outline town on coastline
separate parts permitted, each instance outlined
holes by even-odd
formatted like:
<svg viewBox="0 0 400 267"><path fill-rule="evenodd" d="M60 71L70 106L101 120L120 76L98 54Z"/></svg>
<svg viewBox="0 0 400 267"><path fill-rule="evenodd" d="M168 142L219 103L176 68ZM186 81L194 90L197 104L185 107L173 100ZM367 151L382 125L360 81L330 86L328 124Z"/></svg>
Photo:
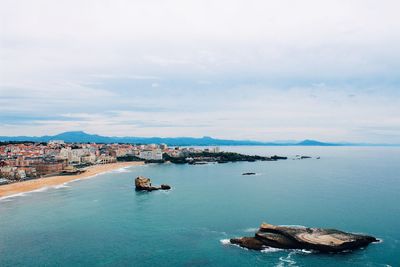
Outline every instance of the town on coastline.
<svg viewBox="0 0 400 267"><path fill-rule="evenodd" d="M252 156L229 152L222 152L219 147L196 148L190 147L169 147L165 144L150 144L146 145L126 144L73 143L67 143L61 140L52 140L47 143L43 142L39 143L31 142L6 142L0 143L0 185L21 181L60 175L74 175L82 173L89 167L94 165L133 161L143 161L146 163L162 163L169 162L177 164L192 164L223 163L239 161L254 161L258 160L269 161L273 161L287 158L275 156L271 157Z"/></svg>

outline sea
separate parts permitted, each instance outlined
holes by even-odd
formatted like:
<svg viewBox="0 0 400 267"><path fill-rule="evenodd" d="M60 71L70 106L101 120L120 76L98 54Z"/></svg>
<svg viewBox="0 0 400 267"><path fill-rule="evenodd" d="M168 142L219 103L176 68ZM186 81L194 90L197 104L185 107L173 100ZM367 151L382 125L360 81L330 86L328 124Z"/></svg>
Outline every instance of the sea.
<svg viewBox="0 0 400 267"><path fill-rule="evenodd" d="M358 266L400 266L400 147L256 147L239 146L234 147L221 147L221 150L269 156L275 155L288 156L288 160L269 162L242 162L219 164L194 165L155 164L125 168L98 175L90 179L76 181L62 185L0 199L0 267L33 266L277 266L313 266L317 267ZM262 222L280 225L298 225L312 227L334 228L351 232L368 234L379 238L380 242L356 251L332 254L324 254L312 251L269 249L262 251L251 251L229 244L230 237L252 236ZM171 191L135 192L134 179L140 175L151 178L153 184L168 184L173 187ZM310 159L296 159L296 155L312 156ZM243 172L256 172L251 176L242 176Z"/></svg>

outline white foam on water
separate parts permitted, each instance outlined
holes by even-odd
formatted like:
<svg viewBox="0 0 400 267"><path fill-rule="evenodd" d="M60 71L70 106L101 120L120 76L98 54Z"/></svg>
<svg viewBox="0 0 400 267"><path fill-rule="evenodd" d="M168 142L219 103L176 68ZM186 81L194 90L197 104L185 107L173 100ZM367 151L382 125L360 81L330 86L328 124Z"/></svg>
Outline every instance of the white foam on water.
<svg viewBox="0 0 400 267"><path fill-rule="evenodd" d="M82 178L75 179L64 183L65 185L79 181L91 179L103 174L108 173L108 170L107 172L97 173L99 174L94 174L94 175Z"/></svg>
<svg viewBox="0 0 400 267"><path fill-rule="evenodd" d="M0 197L0 201L7 200L8 203L12 197L13 198L21 196L25 196L27 192L21 192L23 193L18 193L2 197Z"/></svg>
<svg viewBox="0 0 400 267"><path fill-rule="evenodd" d="M64 183L62 184L53 186L54 189L67 188L71 187L66 184L68 183Z"/></svg>
<svg viewBox="0 0 400 267"><path fill-rule="evenodd" d="M313 253L313 251L304 249L299 250L300 252L305 254L309 254Z"/></svg>
<svg viewBox="0 0 400 267"><path fill-rule="evenodd" d="M131 167L129 166L125 167L124 167L111 171L113 173L127 173L131 171L127 168Z"/></svg>
<svg viewBox="0 0 400 267"><path fill-rule="evenodd" d="M259 228L247 228L242 231L247 232L252 232L250 233L254 232L257 232Z"/></svg>
<svg viewBox="0 0 400 267"><path fill-rule="evenodd" d="M25 196L31 193L43 192L53 187L46 186L37 189L25 192L18 193L6 196L0 198L0 201L9 199L8 200L7 202L8 202L13 198L24 196Z"/></svg>
<svg viewBox="0 0 400 267"><path fill-rule="evenodd" d="M293 264L297 263L291 258L292 255L299 254L310 254L314 252L309 250L303 249L284 249L269 247L265 247L259 252L266 253L271 253L288 251L289 253L287 257L280 257L280 264L282 265L276 265L279 266L286 266L281 264L288 263L289 265L287 266L296 266ZM221 239L220 242L224 245L228 245L238 247L245 250L250 250L248 249L240 246L236 244L232 244L229 239Z"/></svg>
<svg viewBox="0 0 400 267"><path fill-rule="evenodd" d="M31 193L42 192L46 191L52 187L46 186L30 191L26 192L27 193Z"/></svg>
<svg viewBox="0 0 400 267"><path fill-rule="evenodd" d="M285 251L289 251L290 253L297 254L301 253L306 254L310 254L314 252L309 250L303 249L284 249L269 247L267 247L262 250L261 251L261 252L266 253L276 252Z"/></svg>
<svg viewBox="0 0 400 267"><path fill-rule="evenodd" d="M277 266L277 267L292 266L296 266L296 261L294 261L291 257L297 252L291 252L285 257L280 257L279 260L280 261Z"/></svg>
<svg viewBox="0 0 400 267"><path fill-rule="evenodd" d="M271 253L275 252L284 251L284 249L275 248L271 247L267 247L261 250L262 253Z"/></svg>
<svg viewBox="0 0 400 267"><path fill-rule="evenodd" d="M230 241L230 239L221 239L220 242L224 245L232 245Z"/></svg>
<svg viewBox="0 0 400 267"><path fill-rule="evenodd" d="M220 241L223 245L228 246L226 245L233 246L240 248L244 250L248 250L249 249L240 246L236 244L232 244L230 241L230 239L221 239Z"/></svg>

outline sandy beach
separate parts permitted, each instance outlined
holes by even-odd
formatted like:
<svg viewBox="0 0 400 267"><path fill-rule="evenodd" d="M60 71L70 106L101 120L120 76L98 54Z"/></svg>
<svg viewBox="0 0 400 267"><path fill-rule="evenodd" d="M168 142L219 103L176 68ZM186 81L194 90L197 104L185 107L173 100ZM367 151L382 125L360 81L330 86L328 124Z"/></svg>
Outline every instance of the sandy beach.
<svg viewBox="0 0 400 267"><path fill-rule="evenodd" d="M31 180L5 185L0 186L0 198L12 195L35 190L45 187L52 186L60 185L64 183L69 182L74 180L87 178L95 175L121 168L132 166L144 165L144 162L117 162L119 163L114 163L99 165L92 166L88 168L85 172L78 175L56 176Z"/></svg>

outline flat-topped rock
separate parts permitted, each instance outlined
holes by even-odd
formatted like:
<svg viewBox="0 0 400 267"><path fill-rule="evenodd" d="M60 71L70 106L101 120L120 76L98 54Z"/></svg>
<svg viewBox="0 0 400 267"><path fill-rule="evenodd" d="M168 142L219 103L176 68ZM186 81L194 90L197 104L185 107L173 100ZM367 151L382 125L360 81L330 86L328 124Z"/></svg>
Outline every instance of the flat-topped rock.
<svg viewBox="0 0 400 267"><path fill-rule="evenodd" d="M292 226L279 226L263 223L256 233L254 237L250 237L234 238L229 241L233 244L236 244L242 247L255 250L261 250L269 247L285 249L302 249L313 250L323 252L339 252L357 249L357 248L364 247L373 242L379 241L374 237L365 235L349 233L333 229L312 228Z"/></svg>
<svg viewBox="0 0 400 267"><path fill-rule="evenodd" d="M142 176L138 176L135 180L135 189L138 191L145 191L164 190L168 190L172 188L169 185L163 184L160 186L153 186L150 179Z"/></svg>

